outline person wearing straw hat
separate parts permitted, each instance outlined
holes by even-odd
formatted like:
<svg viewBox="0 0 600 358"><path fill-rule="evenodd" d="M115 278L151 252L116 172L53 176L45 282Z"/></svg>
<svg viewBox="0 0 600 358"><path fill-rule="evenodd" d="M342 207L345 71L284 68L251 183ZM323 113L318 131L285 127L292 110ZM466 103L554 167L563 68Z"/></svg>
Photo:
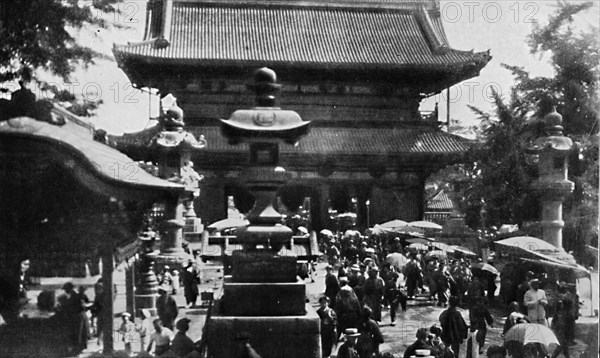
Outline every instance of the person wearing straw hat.
<svg viewBox="0 0 600 358"><path fill-rule="evenodd" d="M345 341L339 348L337 354L337 358L359 358L358 352L356 350L356 342L359 336L361 335L356 328L348 328L344 330Z"/></svg>
<svg viewBox="0 0 600 358"><path fill-rule="evenodd" d="M524 304L527 309L527 315L531 322L541 324L547 326L547 322L546 315L545 306L548 305L548 300L545 291L539 288L541 282L536 278L529 281L530 288L524 295Z"/></svg>
<svg viewBox="0 0 600 358"><path fill-rule="evenodd" d="M122 322L119 328L119 334L123 337L120 339L124 342L125 350L128 354L131 354L131 344L135 339L138 331L135 323L131 321L131 314L127 312L121 313Z"/></svg>
<svg viewBox="0 0 600 358"><path fill-rule="evenodd" d="M141 309L139 315L142 320L137 328L140 336L141 350L143 351L147 343L147 339L153 331L153 324L151 320L152 316L150 310L146 309Z"/></svg>
<svg viewBox="0 0 600 358"><path fill-rule="evenodd" d="M320 329L322 358L326 358L330 356L333 348L337 345L338 337L336 330L337 326L337 317L335 311L329 307L329 299L326 295L319 298L320 308L316 311L320 318L320 323L321 331Z"/></svg>
<svg viewBox="0 0 600 358"><path fill-rule="evenodd" d="M175 300L170 294L171 287L166 285L162 285L158 287L159 296L156 302L156 306L158 317L161 319L163 326L167 328L172 331L174 326L174 322L178 314L178 309L177 304Z"/></svg>

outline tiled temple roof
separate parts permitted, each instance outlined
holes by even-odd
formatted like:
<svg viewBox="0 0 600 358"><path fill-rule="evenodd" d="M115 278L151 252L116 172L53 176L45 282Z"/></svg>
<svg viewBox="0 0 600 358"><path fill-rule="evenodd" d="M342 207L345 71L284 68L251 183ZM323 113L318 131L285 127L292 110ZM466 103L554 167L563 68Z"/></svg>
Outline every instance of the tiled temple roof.
<svg viewBox="0 0 600 358"><path fill-rule="evenodd" d="M443 190L439 191L433 198L428 201L427 206L427 210L436 210L438 211L445 210L449 211L453 209L453 204L447 193Z"/></svg>
<svg viewBox="0 0 600 358"><path fill-rule="evenodd" d="M318 154L326 155L331 154L354 155L389 155L394 156L412 154L464 154L471 145L471 141L439 130L424 128L341 128L313 127L305 137L300 140L297 146L281 146L280 151L282 153L313 155ZM204 126L200 127L187 127L196 137L204 136L208 143L204 151L230 153L235 152L246 153L250 150L246 144L230 145L221 132L221 128L217 126ZM149 136L145 134L155 131L151 128L145 131L123 136L110 136L111 141L117 142L117 148L137 147L145 146L144 139Z"/></svg>
<svg viewBox="0 0 600 358"><path fill-rule="evenodd" d="M114 46L114 54L121 64L125 58L143 58L148 61L171 63L254 63L271 64L284 63L305 64L309 66L324 66L374 68L430 67L441 68L465 65L481 68L490 60L489 54L460 51L449 48L442 26L439 12L432 1L420 1L392 0L387 1L297 2L240 2L182 1L174 0L168 13L172 15L165 20L166 28L160 35L155 31L148 31L146 41ZM156 37L166 37L170 45L165 47L157 46ZM148 24L161 29L163 24Z"/></svg>

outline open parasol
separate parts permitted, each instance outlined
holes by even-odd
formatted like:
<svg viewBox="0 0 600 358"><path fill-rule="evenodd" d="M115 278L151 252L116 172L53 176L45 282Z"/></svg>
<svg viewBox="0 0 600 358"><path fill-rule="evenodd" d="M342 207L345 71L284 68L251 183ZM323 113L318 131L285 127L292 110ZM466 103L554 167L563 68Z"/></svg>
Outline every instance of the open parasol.
<svg viewBox="0 0 600 358"><path fill-rule="evenodd" d="M429 247L425 244L419 243L413 243L407 246L409 247L407 248L419 251L428 251Z"/></svg>
<svg viewBox="0 0 600 358"><path fill-rule="evenodd" d="M327 236L333 236L333 232L331 230L327 229L322 229L320 232L320 234Z"/></svg>
<svg viewBox="0 0 600 358"><path fill-rule="evenodd" d="M405 256L400 253L391 253L386 256L385 261L385 262L390 264L396 268L397 270L401 270L408 262L408 260Z"/></svg>
<svg viewBox="0 0 600 358"><path fill-rule="evenodd" d="M447 260L447 256L446 252L437 250L436 250L428 252L425 256L425 261L430 261L434 259L439 259L437 260L443 261Z"/></svg>
<svg viewBox="0 0 600 358"><path fill-rule="evenodd" d="M541 324L529 323L521 323L513 326L507 331L504 337L505 342L514 341L520 342L524 345L530 343L539 343L547 347L553 344L559 345L559 342L556 336L551 329Z"/></svg>
<svg viewBox="0 0 600 358"><path fill-rule="evenodd" d="M479 256L477 254L466 248L458 245L451 245L448 251L450 252L459 253L465 256L475 257Z"/></svg>
<svg viewBox="0 0 600 358"><path fill-rule="evenodd" d="M529 236L519 236L497 241L493 244L501 246L497 249L510 251L519 250L532 251L539 252L544 254L555 253L560 251L557 247L547 242L537 238Z"/></svg>
<svg viewBox="0 0 600 358"><path fill-rule="evenodd" d="M396 219L377 225L384 228L394 228L399 227L408 226L408 223L405 221L397 219Z"/></svg>
<svg viewBox="0 0 600 358"><path fill-rule="evenodd" d="M471 265L471 269L478 269L480 270L489 272L495 275L499 275L499 271L493 266L487 263L474 263Z"/></svg>
<svg viewBox="0 0 600 358"><path fill-rule="evenodd" d="M432 242L428 244L435 249L447 252L448 253L452 253L452 250L449 245L443 243L437 242Z"/></svg>
<svg viewBox="0 0 600 358"><path fill-rule="evenodd" d="M428 221L414 221L407 224L410 225L410 226L423 229L440 230L442 230L442 226L436 223L435 223Z"/></svg>
<svg viewBox="0 0 600 358"><path fill-rule="evenodd" d="M215 222L208 226L209 229L213 229L217 231L234 228L241 227L249 225L249 221L245 219L233 218L228 218Z"/></svg>

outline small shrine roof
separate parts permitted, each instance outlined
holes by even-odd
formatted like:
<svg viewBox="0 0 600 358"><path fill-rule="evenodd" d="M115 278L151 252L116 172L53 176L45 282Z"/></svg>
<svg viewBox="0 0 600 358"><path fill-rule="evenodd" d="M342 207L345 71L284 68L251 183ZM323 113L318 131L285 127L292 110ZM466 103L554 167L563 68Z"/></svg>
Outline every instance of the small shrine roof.
<svg viewBox="0 0 600 358"><path fill-rule="evenodd" d="M428 201L427 206L427 210L453 210L453 204L447 193L443 190L440 190L433 198Z"/></svg>
<svg viewBox="0 0 600 358"><path fill-rule="evenodd" d="M114 46L113 51L122 68L126 59L138 59L151 63L206 65L266 65L291 64L312 67L359 68L438 68L446 70L462 66L468 67L469 71L481 69L491 58L488 52L459 51L450 48L442 26L441 17L435 1L390 0L386 1L289 2L250 1L246 2L222 1L224 2L174 0L165 22L168 27L162 35L148 30L145 41ZM163 41L158 39L163 36L168 40L168 45ZM159 26L155 23L146 26Z"/></svg>

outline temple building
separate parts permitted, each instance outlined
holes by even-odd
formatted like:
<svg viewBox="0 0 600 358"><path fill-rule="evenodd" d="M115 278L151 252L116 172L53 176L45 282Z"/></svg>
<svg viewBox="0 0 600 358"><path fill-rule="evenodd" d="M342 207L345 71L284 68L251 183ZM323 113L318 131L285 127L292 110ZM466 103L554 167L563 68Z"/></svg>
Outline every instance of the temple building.
<svg viewBox="0 0 600 358"><path fill-rule="evenodd" d="M281 147L276 160L287 175L287 185L280 190L281 202L291 211L309 201L313 230L325 227L333 210L339 212L357 211L360 226L398 218L408 221L421 220L425 215L424 186L427 176L447 165L461 160L470 145L470 141L443 131L435 109L426 114L419 111L420 101L474 76L492 59L488 52L459 51L450 47L442 25L439 0L317 0L309 2L293 1L245 0L149 0L147 10L145 36L141 42L115 45L113 51L119 65L136 87L157 88L161 96L171 93L184 112L187 129L197 137L204 136L207 146L191 156L195 166L204 176L201 192L195 207L197 215L209 223L227 217L228 197L233 196L237 206L243 213L250 209L253 200L244 186L250 175L251 154L247 144L229 143L221 132L219 119L228 118L235 110L253 107L254 94L246 89L256 69L266 66L276 71L281 87L277 105L284 109L296 111L304 121L311 121L311 130L298 145ZM111 137L118 149L137 160L153 160L147 142L158 132L155 127L140 132Z"/></svg>

